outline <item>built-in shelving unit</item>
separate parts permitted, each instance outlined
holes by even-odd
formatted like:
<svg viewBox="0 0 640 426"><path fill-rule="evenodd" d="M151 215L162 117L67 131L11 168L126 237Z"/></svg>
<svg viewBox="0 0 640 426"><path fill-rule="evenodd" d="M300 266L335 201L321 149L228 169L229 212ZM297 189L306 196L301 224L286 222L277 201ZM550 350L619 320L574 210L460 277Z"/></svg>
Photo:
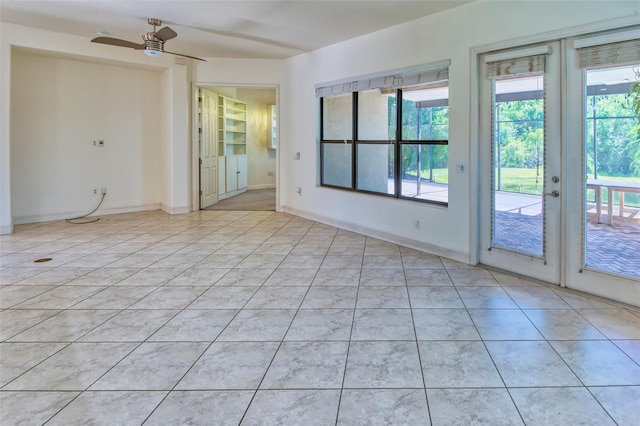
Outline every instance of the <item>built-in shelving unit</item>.
<svg viewBox="0 0 640 426"><path fill-rule="evenodd" d="M246 155L247 111L247 107L245 102L239 101L219 94L218 99L218 156Z"/></svg>
<svg viewBox="0 0 640 426"><path fill-rule="evenodd" d="M247 103L222 95L218 95L217 99L218 165L218 179L219 199L224 199L246 191L247 187Z"/></svg>

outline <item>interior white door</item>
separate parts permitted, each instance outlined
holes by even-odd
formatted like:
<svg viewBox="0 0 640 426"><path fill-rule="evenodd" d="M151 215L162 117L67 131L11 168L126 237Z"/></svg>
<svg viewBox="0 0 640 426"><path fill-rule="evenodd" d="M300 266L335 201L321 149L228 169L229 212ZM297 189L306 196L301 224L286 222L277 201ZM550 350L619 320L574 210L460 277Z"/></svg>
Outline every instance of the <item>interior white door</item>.
<svg viewBox="0 0 640 426"><path fill-rule="evenodd" d="M240 155L237 157L238 161L238 174L237 172L238 180L238 189L243 189L247 187L248 180L247 177L248 170L247 155Z"/></svg>
<svg viewBox="0 0 640 426"><path fill-rule="evenodd" d="M218 188L219 196L226 192L226 157L222 156L218 156Z"/></svg>
<svg viewBox="0 0 640 426"><path fill-rule="evenodd" d="M217 170L216 133L216 101L217 97L215 93L207 89L199 88L199 117L200 121L199 125L200 169L200 208L203 209L218 202L217 179L218 175Z"/></svg>
<svg viewBox="0 0 640 426"><path fill-rule="evenodd" d="M226 156L226 192L230 192L238 190L238 161L237 156Z"/></svg>
<svg viewBox="0 0 640 426"><path fill-rule="evenodd" d="M480 204L481 208L480 247L479 260L483 264L553 283L561 283L561 236L560 229L562 192L561 187L561 141L560 112L561 98L559 41L542 45L509 51L491 52L480 57L483 70L480 101L481 170L485 171L481 178Z"/></svg>

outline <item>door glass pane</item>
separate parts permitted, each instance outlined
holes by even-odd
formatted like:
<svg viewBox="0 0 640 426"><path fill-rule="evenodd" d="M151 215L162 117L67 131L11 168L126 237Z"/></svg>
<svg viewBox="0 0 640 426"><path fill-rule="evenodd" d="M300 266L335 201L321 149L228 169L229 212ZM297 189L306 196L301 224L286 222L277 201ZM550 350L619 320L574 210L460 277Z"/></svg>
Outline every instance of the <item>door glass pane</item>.
<svg viewBox="0 0 640 426"><path fill-rule="evenodd" d="M493 149L492 153L493 177L492 183L493 201L493 245L503 248L536 256L544 256L544 221L543 217L544 161L544 88L543 75L516 78L498 79L495 82L493 118Z"/></svg>
<svg viewBox="0 0 640 426"><path fill-rule="evenodd" d="M640 128L633 128L639 123L630 103L635 97L632 84L640 79L635 70L640 69L639 64L634 66L587 70L586 76L585 137L585 166L586 186L585 263L588 267L614 273L640 278L640 263L637 258L640 251L640 173Z"/></svg>

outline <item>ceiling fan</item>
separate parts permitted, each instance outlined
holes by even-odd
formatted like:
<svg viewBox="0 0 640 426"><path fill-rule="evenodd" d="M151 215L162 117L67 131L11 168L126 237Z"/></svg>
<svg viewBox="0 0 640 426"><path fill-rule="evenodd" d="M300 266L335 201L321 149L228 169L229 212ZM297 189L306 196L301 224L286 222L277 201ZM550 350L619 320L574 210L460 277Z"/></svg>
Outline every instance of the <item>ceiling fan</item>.
<svg viewBox="0 0 640 426"><path fill-rule="evenodd" d="M162 25L162 21L158 19L149 18L148 23L153 26L153 30L142 35L144 42L140 44L120 39L108 37L98 37L91 40L92 42L116 46L130 48L137 50L143 50L146 55L152 57L159 57L166 53L207 62L203 59L188 55L168 51L164 50L164 46L165 42L176 37L177 33L167 25L156 32L156 27Z"/></svg>

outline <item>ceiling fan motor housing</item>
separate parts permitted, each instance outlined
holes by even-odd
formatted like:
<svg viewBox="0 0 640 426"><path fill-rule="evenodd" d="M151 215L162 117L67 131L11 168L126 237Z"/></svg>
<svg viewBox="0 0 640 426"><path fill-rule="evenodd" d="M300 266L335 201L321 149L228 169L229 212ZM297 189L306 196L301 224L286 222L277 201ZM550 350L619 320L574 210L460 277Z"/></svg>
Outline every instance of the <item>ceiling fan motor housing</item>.
<svg viewBox="0 0 640 426"><path fill-rule="evenodd" d="M145 42L145 50L153 50L162 52L164 50L163 47L164 43L160 40L155 37L155 32L149 32L145 34L142 37Z"/></svg>

